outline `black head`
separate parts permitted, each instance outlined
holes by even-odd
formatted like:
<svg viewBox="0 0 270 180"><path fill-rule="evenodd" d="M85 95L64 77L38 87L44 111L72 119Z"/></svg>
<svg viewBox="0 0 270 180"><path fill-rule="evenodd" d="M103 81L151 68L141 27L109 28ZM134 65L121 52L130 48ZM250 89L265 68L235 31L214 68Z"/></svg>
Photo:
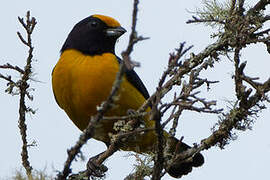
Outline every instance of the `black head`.
<svg viewBox="0 0 270 180"><path fill-rule="evenodd" d="M89 55L96 55L108 52L114 53L115 45L116 41L120 36L126 32L126 30L120 26L119 22L110 17L101 15L95 15L88 17L77 23L69 34L62 48L61 49L61 53L68 49L74 49L78 50L83 53Z"/></svg>

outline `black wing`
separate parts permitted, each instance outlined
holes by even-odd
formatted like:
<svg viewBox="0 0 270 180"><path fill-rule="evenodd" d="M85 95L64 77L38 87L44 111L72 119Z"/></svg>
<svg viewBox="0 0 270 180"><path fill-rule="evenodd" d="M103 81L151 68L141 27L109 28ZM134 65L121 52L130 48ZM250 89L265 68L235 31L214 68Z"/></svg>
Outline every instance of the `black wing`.
<svg viewBox="0 0 270 180"><path fill-rule="evenodd" d="M128 70L127 67L125 72L127 80L143 95L145 99L148 99L149 98L149 94L146 88L141 80L137 74L132 68L132 70ZM122 60L118 57L117 58L119 63L121 63Z"/></svg>

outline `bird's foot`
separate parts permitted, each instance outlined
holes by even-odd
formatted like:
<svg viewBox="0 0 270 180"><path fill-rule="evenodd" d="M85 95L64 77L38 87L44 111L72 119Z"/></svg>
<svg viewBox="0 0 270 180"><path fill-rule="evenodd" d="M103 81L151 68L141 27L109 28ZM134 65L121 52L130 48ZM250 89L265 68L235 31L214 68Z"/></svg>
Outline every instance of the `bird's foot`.
<svg viewBox="0 0 270 180"><path fill-rule="evenodd" d="M101 164L98 164L96 160L97 160L100 154L98 155L93 157L89 159L89 161L87 163L87 172L89 176L102 177L106 176L105 175L105 171L106 173L108 169L105 165Z"/></svg>

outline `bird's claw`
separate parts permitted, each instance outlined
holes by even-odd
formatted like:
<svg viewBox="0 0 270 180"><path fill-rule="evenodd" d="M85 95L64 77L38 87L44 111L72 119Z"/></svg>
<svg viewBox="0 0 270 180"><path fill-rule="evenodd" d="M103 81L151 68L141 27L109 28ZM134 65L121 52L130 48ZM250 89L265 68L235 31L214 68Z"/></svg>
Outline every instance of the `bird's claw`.
<svg viewBox="0 0 270 180"><path fill-rule="evenodd" d="M102 165L97 164L96 159L97 159L96 155L95 157L90 158L88 162L87 163L87 171L90 177L91 176L100 177L104 177L105 175L105 171L106 173L108 169L105 165L101 164Z"/></svg>

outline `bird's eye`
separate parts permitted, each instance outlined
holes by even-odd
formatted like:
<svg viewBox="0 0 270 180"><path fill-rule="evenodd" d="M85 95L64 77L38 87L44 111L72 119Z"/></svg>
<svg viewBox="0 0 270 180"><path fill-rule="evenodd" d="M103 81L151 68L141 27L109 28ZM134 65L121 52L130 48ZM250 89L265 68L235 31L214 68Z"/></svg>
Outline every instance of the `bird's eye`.
<svg viewBox="0 0 270 180"><path fill-rule="evenodd" d="M90 27L96 28L98 26L98 22L94 21L93 21L89 23Z"/></svg>

